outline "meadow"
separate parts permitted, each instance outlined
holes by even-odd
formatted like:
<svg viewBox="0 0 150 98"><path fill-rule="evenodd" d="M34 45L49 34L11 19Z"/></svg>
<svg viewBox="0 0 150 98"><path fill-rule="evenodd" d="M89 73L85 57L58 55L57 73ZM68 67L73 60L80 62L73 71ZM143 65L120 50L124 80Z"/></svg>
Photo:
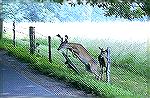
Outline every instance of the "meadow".
<svg viewBox="0 0 150 98"><path fill-rule="evenodd" d="M61 52L57 51L57 49L60 43L60 39L55 37L52 38L52 43L51 41L52 49L52 64L48 64L48 43L46 38L36 38L36 42L37 42L41 45L36 49L36 55L35 55L38 59L41 58L43 59L37 61L28 56L27 55L29 52L29 40L27 36L23 38L17 38L16 42L16 46L20 48L17 49L12 47L12 41L7 39L11 39L12 35L8 35L11 33L5 33L4 36L5 40L2 41L5 46L10 53L13 54L26 61L33 62L35 62L32 64L31 62L30 67L31 67L40 71L46 75L48 75L51 77L56 77L67 82L68 82L75 86L76 88L91 92L100 96L107 97L114 96L116 97L120 95L133 95L137 97L143 96L147 97L150 93L150 89L148 88L149 72L148 74L149 69L148 62L147 47L147 43L145 42L136 42L120 41L116 40L116 41L108 39L106 40L97 40L79 38L79 37L69 39L69 42L74 42L82 44L90 53L96 60L100 52L98 48L99 46L103 48L107 48L109 46L111 49L111 84L107 84L105 80L107 78L103 78L103 81L98 81L93 78L93 76L85 71L85 67L80 61L73 57L71 53L69 53L72 59L71 58L72 61L77 67L81 73L81 74L82 75L78 76L64 64L65 60L62 55ZM24 56L23 57L18 54L17 55L17 51L22 52ZM82 83L81 81L85 81L91 84ZM65 78L66 79L67 75L70 79L64 80L64 76ZM81 76L84 77L85 80L81 80ZM38 54L37 50L40 50ZM78 86L82 84L82 87ZM42 63L42 62L46 62L47 63ZM91 87L88 87L89 84ZM93 87L93 86L96 88L90 88ZM94 84L96 85L91 85ZM105 93L108 92L110 93ZM105 77L105 73L104 76Z"/></svg>
<svg viewBox="0 0 150 98"><path fill-rule="evenodd" d="M150 39L149 27L150 23L149 21L145 21L135 20L131 21L124 19L113 19L104 16L102 11L96 8L92 9L91 7L87 9L84 7L73 7L73 8L66 6L53 5L45 3L41 5L35 4L24 4L14 3L9 4L4 5L5 18L3 23L4 29L3 38L0 42L0 49L5 49L11 55L13 55L24 62L30 62L29 67L33 68L50 77L53 77L68 83L79 89L85 90L88 93L96 94L97 96L106 97L117 97L119 98L124 96L126 98L130 97L133 98L141 98L146 97L150 95L150 89L148 84L150 73L149 75L150 69L149 63L150 56L149 52L150 50L147 39ZM110 47L111 51L111 83L106 83L106 79L104 76L103 81L97 81L94 76L89 73L85 71L85 67L80 61L73 57L69 51L69 55L72 57L71 61L76 65L80 72L80 75L77 75L74 71L70 69L64 64L65 60L62 55L57 49L60 43L60 39L56 37L58 33L63 36L66 34L69 36L69 42L73 42L82 44L89 52L93 58L97 60L100 51L97 47L105 48ZM37 48L35 54L31 55L29 51L29 27L31 26L35 27L36 44L37 43L41 44ZM47 36L52 36L52 41L51 43L52 47L52 64L48 60L48 43ZM13 24L11 21L15 15L16 48L13 45L13 30ZM36 21L37 19L44 22L26 22L29 21ZM44 11L46 13L40 13Z"/></svg>
<svg viewBox="0 0 150 98"><path fill-rule="evenodd" d="M71 84L78 89L86 90L89 93L93 93L99 96L104 97L117 97L123 95L126 97L137 98L137 97L142 98L150 95L150 89L148 85L149 78L150 74L149 75L150 68L148 59L149 57L149 47L147 39L148 29L148 24L142 23L132 23L128 22L129 28L126 27L126 23L120 24L105 23L99 24L95 24L92 28L92 25L88 23L84 24L75 24L77 23L69 24L51 24L48 26L43 23L21 24L17 24L16 29L16 47L13 47L12 42L13 35L11 25L6 23L4 25L8 31L3 34L4 39L0 43L0 47L5 49L11 54L22 60L30 63L30 67L39 71L50 77L54 77L64 81ZM64 37L64 34L67 34L69 37L69 42L73 42L82 44L89 52L93 58L97 60L98 54L99 56L100 51L97 47L105 48L110 47L111 51L111 84L106 83L105 73L104 76L103 81L99 81L95 80L93 76L89 73L85 71L85 67L80 61L73 57L69 51L69 55L72 57L71 61L76 65L79 70L81 74L79 76L75 73L64 64L65 60L62 55L57 49L60 44L60 39L55 35L59 33ZM36 30L36 42L40 44L37 48L34 55L29 55L29 40L28 29L30 25L35 26ZM47 37L49 34L52 38L51 44L52 56L52 62L51 65L48 61L48 41ZM77 26L79 28L73 28ZM98 30L101 26L100 31Z"/></svg>

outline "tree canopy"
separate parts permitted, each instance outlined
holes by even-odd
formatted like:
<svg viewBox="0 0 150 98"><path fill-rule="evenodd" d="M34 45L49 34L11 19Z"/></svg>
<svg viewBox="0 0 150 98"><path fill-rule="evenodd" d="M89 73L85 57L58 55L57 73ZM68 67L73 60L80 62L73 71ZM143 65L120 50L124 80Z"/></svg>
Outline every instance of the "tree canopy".
<svg viewBox="0 0 150 98"><path fill-rule="evenodd" d="M106 4L102 2L102 6L106 11L106 16L111 16L113 15L129 19L135 18L139 18L145 16L146 16L150 17L150 0L102 0L108 2L109 2L106 6Z"/></svg>
<svg viewBox="0 0 150 98"><path fill-rule="evenodd" d="M150 0L87 0L86 3L85 2L85 0L84 1L84 3L90 5L94 7L96 6L104 10L105 13L103 13L105 17L106 16L110 16L123 18L131 20L135 18L141 18L147 16L148 18L146 19L150 20ZM12 2L12 1L29 2L34 2L32 1L41 2L45 2L50 3L54 2L62 4L65 2L67 2L71 4L69 5L74 5L74 6L78 5L83 4L83 0L69 0L71 1L67 0L14 0L10 1L12 0L6 0ZM17 15L15 14L19 12L17 10L14 14L14 12L9 10L11 9L8 7L8 11L7 11L8 13L4 13L7 14L9 13L9 15L10 17L10 12L13 12L12 13L12 15ZM31 20L35 20L35 16L39 15L36 12L34 16L34 18L33 16ZM32 16L30 14L34 13L32 12L29 13L24 15ZM24 7L22 9L18 8L18 10L23 10L28 8ZM37 8L34 10L38 10L39 8L35 6L32 7ZM15 7L10 8L13 9L15 8ZM32 9L31 7L32 11L34 11L33 8ZM41 16L46 17L48 16L44 16L43 15Z"/></svg>
<svg viewBox="0 0 150 98"><path fill-rule="evenodd" d="M110 16L114 15L114 16L127 19L140 18L146 16L148 16L150 20L150 0L87 0L87 5L89 2L92 6L96 6L101 7L105 10L105 13L106 11L105 16ZM63 3L63 0L36 0L34 1L42 2L47 1L51 1L59 3ZM82 0L77 0L77 4L82 4ZM73 3L71 4L75 3L73 1L75 0L70 0ZM65 0L67 1L69 0Z"/></svg>

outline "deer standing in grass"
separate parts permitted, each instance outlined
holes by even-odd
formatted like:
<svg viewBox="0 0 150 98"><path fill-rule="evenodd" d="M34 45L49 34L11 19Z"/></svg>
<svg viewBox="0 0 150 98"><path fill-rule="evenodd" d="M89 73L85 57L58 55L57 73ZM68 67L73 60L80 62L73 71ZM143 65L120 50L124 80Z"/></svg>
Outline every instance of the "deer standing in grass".
<svg viewBox="0 0 150 98"><path fill-rule="evenodd" d="M106 69L106 73L107 71L107 50L103 50L105 49L99 47L100 51L100 56L99 54L98 59L100 66L100 77L101 75L100 80L102 80L103 70L104 66Z"/></svg>
<svg viewBox="0 0 150 98"><path fill-rule="evenodd" d="M80 44L76 43L68 43L68 37L69 36L65 35L65 41L63 41L63 38L58 34L57 36L61 39L61 43L58 49L56 50L59 50L57 51L66 49L72 52L72 54L76 56L82 63L86 65L86 70L94 74L97 80L99 80L99 76L98 71L99 64L96 60L91 57L93 56L90 56L90 55L86 49Z"/></svg>

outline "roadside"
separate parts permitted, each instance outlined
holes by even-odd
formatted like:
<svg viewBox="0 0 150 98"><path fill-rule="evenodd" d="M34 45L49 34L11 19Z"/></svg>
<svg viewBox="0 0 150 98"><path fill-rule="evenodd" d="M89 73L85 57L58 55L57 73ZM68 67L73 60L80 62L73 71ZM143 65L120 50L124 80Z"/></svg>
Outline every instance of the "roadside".
<svg viewBox="0 0 150 98"><path fill-rule="evenodd" d="M53 79L41 74L38 72L32 69L28 68L27 63L25 63L21 62L14 57L10 56L8 56L6 51L0 50L0 68L1 76L0 85L1 83L0 90L0 98L12 98L15 96L33 96L38 98L38 96L42 96L52 98L50 97L55 98L76 98L93 97L93 95L87 94L83 91L81 91L71 87L71 86L66 84L66 83Z"/></svg>

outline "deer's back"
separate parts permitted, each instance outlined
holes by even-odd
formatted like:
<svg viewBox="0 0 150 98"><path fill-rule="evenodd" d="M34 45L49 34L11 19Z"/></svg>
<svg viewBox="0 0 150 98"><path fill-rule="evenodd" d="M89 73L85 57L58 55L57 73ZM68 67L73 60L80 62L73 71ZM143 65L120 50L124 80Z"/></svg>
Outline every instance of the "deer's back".
<svg viewBox="0 0 150 98"><path fill-rule="evenodd" d="M91 61L95 62L95 61L87 50L80 44L75 43L71 43L73 46L75 50L75 51L80 57L81 58L84 60L88 61L87 62Z"/></svg>

